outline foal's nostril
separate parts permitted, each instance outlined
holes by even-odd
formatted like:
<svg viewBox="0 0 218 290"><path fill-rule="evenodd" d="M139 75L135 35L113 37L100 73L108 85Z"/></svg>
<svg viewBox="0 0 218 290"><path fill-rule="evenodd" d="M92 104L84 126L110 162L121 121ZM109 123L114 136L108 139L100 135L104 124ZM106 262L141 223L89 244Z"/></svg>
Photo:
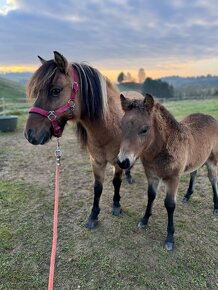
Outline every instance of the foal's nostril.
<svg viewBox="0 0 218 290"><path fill-rule="evenodd" d="M121 162L118 158L117 164L118 164L120 168L124 169L128 169L130 166L130 162L128 158L124 160Z"/></svg>

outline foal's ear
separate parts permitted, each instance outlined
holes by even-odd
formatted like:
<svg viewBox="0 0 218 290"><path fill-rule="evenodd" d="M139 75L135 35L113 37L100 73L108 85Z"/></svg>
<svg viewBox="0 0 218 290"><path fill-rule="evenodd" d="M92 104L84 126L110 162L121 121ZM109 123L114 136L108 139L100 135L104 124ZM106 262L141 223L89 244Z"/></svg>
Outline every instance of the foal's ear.
<svg viewBox="0 0 218 290"><path fill-rule="evenodd" d="M152 95L146 93L144 100L144 104L145 106L148 111L151 111L152 107L153 109L154 103L154 99Z"/></svg>
<svg viewBox="0 0 218 290"><path fill-rule="evenodd" d="M39 56L38 57L40 61L42 65L43 64L47 61L46 60Z"/></svg>
<svg viewBox="0 0 218 290"><path fill-rule="evenodd" d="M130 103L130 100L127 98L123 96L125 95L121 94L120 93L120 97L121 105L122 108L125 112L127 110Z"/></svg>
<svg viewBox="0 0 218 290"><path fill-rule="evenodd" d="M67 71L68 66L68 62L65 57L58 52L56 51L54 51L54 60L58 67L61 72L65 74Z"/></svg>

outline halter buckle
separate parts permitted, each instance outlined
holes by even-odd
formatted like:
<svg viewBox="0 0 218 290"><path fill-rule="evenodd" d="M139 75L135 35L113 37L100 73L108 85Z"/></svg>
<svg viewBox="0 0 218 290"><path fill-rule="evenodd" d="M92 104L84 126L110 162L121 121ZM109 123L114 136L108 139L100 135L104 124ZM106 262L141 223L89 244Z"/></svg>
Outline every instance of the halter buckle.
<svg viewBox="0 0 218 290"><path fill-rule="evenodd" d="M75 106L75 102L71 99L68 101L68 104L71 110L74 110Z"/></svg>
<svg viewBox="0 0 218 290"><path fill-rule="evenodd" d="M57 117L54 111L49 111L47 118L51 121L54 121L56 118Z"/></svg>

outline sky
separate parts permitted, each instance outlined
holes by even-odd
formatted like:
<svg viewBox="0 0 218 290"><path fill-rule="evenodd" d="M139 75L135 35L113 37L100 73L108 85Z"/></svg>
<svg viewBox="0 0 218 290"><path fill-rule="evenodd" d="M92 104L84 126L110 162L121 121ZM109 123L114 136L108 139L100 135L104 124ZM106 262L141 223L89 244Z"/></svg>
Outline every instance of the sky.
<svg viewBox="0 0 218 290"><path fill-rule="evenodd" d="M144 68L146 75L153 78L175 75L184 76L205 75L209 74L218 75L218 0L104 0L67 0L63 1L45 0L0 0L0 71L33 71L40 65L36 55L39 55L45 59L53 59L53 51L59 51L71 62L85 62L97 68L114 82L120 72L129 72L136 78L139 68Z"/></svg>

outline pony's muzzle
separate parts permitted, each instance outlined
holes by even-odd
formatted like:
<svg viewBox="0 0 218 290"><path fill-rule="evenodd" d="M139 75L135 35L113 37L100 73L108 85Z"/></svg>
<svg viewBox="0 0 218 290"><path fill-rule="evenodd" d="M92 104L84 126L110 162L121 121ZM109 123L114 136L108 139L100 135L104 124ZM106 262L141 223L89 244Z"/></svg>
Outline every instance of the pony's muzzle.
<svg viewBox="0 0 218 290"><path fill-rule="evenodd" d="M38 137L35 136L34 131L33 129L28 129L25 133L25 137L29 142L30 143L34 145L42 145L46 143L50 140L50 135L48 131L44 130L43 129L41 133L40 133Z"/></svg>

